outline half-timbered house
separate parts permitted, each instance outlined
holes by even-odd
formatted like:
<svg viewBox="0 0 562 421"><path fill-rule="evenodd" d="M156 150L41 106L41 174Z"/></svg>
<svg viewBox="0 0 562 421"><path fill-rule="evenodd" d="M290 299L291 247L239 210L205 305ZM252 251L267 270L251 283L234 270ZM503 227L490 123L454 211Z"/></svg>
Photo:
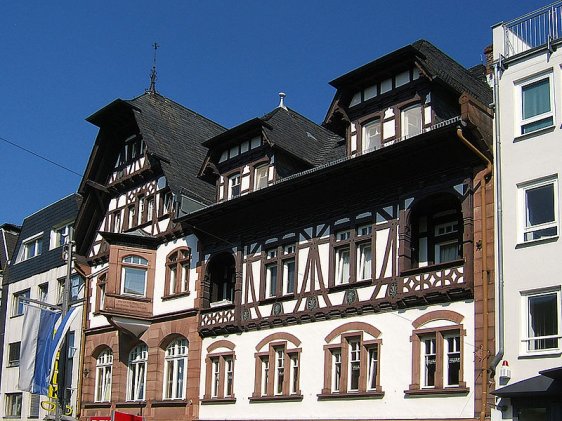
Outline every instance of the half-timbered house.
<svg viewBox="0 0 562 421"><path fill-rule="evenodd" d="M418 41L331 81L337 92L321 128L285 106L283 94L278 108L205 141L208 151L199 176L216 187L216 204L180 217L177 222L198 235L201 262L199 334L203 337L199 419L473 419L481 413L488 414L485 363L492 343L493 317L491 274L493 269L492 232L491 143L490 87L425 40Z"/></svg>
<svg viewBox="0 0 562 421"><path fill-rule="evenodd" d="M224 131L221 126L154 92L148 92L130 101L116 100L87 119L100 128L80 189L84 202L77 219L76 240L79 254L85 256L91 270L88 280L88 315L85 328L84 357L82 376L82 417L110 417L113 411L126 412L152 419L167 420L197 418L200 342L194 302L198 250L195 236L184 235L172 220L176 210L185 212L204 207L213 202L214 188L196 177L205 153L201 142Z"/></svg>

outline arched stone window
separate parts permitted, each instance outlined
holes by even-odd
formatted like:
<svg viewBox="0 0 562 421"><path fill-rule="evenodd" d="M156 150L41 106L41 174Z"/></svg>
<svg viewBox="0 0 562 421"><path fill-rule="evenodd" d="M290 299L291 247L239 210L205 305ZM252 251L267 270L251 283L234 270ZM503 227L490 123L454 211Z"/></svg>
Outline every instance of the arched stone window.
<svg viewBox="0 0 562 421"><path fill-rule="evenodd" d="M166 267L165 290L164 295L167 296L186 293L190 292L189 279L189 274L191 258L191 254L189 248L183 248L175 250L169 254L166 260Z"/></svg>
<svg viewBox="0 0 562 421"><path fill-rule="evenodd" d="M145 343L141 343L132 349L129 354L128 363L127 399L129 401L141 401L145 400L146 380L146 374L148 359L148 349Z"/></svg>
<svg viewBox="0 0 562 421"><path fill-rule="evenodd" d="M95 402L111 402L112 369L113 363L113 354L110 348L105 348L98 356L96 360L95 398Z"/></svg>
<svg viewBox="0 0 562 421"><path fill-rule="evenodd" d="M187 375L188 341L184 337L179 337L171 342L166 348L165 352L164 373L163 399L184 399L185 395Z"/></svg>

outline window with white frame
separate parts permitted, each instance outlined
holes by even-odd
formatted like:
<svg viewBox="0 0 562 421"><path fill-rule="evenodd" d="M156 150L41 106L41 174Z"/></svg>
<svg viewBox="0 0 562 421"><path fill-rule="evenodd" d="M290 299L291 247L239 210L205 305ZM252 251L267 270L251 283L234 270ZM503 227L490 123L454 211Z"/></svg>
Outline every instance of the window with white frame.
<svg viewBox="0 0 562 421"><path fill-rule="evenodd" d="M42 238L43 233L41 233L36 235L32 238L24 240L22 243L17 261L19 262L27 260L42 254L43 243Z"/></svg>
<svg viewBox="0 0 562 421"><path fill-rule="evenodd" d="M49 288L48 287L48 283L43 283L38 286L38 300L45 303L48 299L48 292Z"/></svg>
<svg viewBox="0 0 562 421"><path fill-rule="evenodd" d="M287 342L277 342L268 344L267 351L256 354L257 361L254 397L260 396L264 397L289 396L300 395L300 348L289 349Z"/></svg>
<svg viewBox="0 0 562 421"><path fill-rule="evenodd" d="M130 401L141 401L145 400L146 378L146 373L148 357L148 347L144 344L139 344L129 354L128 367L127 400Z"/></svg>
<svg viewBox="0 0 562 421"><path fill-rule="evenodd" d="M188 346L186 338L178 338L168 345L165 352L164 381L164 399L185 399L185 393L187 373L187 366Z"/></svg>
<svg viewBox="0 0 562 421"><path fill-rule="evenodd" d="M554 125L554 107L552 85L552 73L548 73L525 81L517 85L516 91L519 96L520 112L520 135L529 133Z"/></svg>
<svg viewBox="0 0 562 421"><path fill-rule="evenodd" d="M376 119L365 124L362 128L361 149L363 153L375 150L381 148L381 124L380 119Z"/></svg>
<svg viewBox="0 0 562 421"><path fill-rule="evenodd" d="M523 337L524 351L530 353L550 351L560 349L560 340L561 336L560 325L561 310L560 305L560 289L556 290L544 291L526 293L522 295L525 320L523 325L524 327Z"/></svg>
<svg viewBox="0 0 562 421"><path fill-rule="evenodd" d="M95 391L95 402L111 402L111 396L112 374L113 354L110 349L104 349L99 355L96 360L96 368Z"/></svg>
<svg viewBox="0 0 562 421"><path fill-rule="evenodd" d="M254 179L254 190L258 190L262 188L267 187L268 183L269 164L265 164L259 166L255 168Z"/></svg>
<svg viewBox="0 0 562 421"><path fill-rule="evenodd" d="M237 197L240 196L241 188L241 179L240 174L236 174L229 177L228 182L228 199L232 199Z"/></svg>
<svg viewBox="0 0 562 421"><path fill-rule="evenodd" d="M549 178L540 180L519 185L520 241L524 242L536 240L543 238L558 236L558 180L554 176Z"/></svg>
<svg viewBox="0 0 562 421"><path fill-rule="evenodd" d="M23 315L28 304L30 297L30 290L29 289L17 292L13 294L12 301L12 316L18 316Z"/></svg>
<svg viewBox="0 0 562 421"><path fill-rule="evenodd" d="M65 225L53 228L51 235L51 243L50 248L52 249L57 248L63 246L69 237L72 224L65 224Z"/></svg>
<svg viewBox="0 0 562 421"><path fill-rule="evenodd" d="M234 392L233 388L234 378L234 353L222 353L220 354L211 354L207 356L207 370L210 370L210 384L206 384L206 389L205 398L218 399L227 399L234 398Z"/></svg>
<svg viewBox="0 0 562 421"><path fill-rule="evenodd" d="M357 244L356 248L357 252L357 269L356 278L358 281L365 280L370 280L372 277L372 247L371 243L372 227L371 225L362 225L357 228L356 233Z"/></svg>
<svg viewBox="0 0 562 421"><path fill-rule="evenodd" d="M407 138L415 136L421 133L423 125L422 108L421 104L416 104L406 108L401 111L401 134L402 138Z"/></svg>
<svg viewBox="0 0 562 421"><path fill-rule="evenodd" d="M165 295L174 295L189 292L189 272L191 257L190 250L187 248L182 248L172 252L168 255L166 265Z"/></svg>
<svg viewBox="0 0 562 421"><path fill-rule="evenodd" d="M373 228L371 223L357 226L355 229L348 229L335 232L333 245L334 251L334 270L333 279L330 280L332 286L344 285L360 281L364 281L371 280L373 275L372 268L373 263L372 258L372 234Z"/></svg>
<svg viewBox="0 0 562 421"><path fill-rule="evenodd" d="M293 243L288 245L284 245L269 249L265 251L264 269L265 283L263 298L267 298L291 294L295 293L296 283L296 247Z"/></svg>
<svg viewBox="0 0 562 421"><path fill-rule="evenodd" d="M5 418L20 418L22 414L22 393L5 393Z"/></svg>
<svg viewBox="0 0 562 421"><path fill-rule="evenodd" d="M147 277L148 261L142 257L134 255L123 257L122 262L122 293L127 294L141 296L145 296L146 292L146 283Z"/></svg>
<svg viewBox="0 0 562 421"><path fill-rule="evenodd" d="M335 250L335 285L342 285L350 282L350 245L348 241L350 238L350 231L340 231L335 234L336 245Z"/></svg>

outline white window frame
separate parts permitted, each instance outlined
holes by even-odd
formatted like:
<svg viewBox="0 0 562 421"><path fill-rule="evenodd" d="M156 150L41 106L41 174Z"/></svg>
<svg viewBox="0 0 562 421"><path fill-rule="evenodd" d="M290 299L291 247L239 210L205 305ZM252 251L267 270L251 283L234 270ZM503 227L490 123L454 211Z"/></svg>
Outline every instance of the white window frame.
<svg viewBox="0 0 562 421"><path fill-rule="evenodd" d="M239 197L241 194L241 173L237 173L232 175L228 178L228 194L227 196L229 200L235 198ZM238 187L239 191L238 190L238 194L234 194L233 191L233 187Z"/></svg>
<svg viewBox="0 0 562 421"><path fill-rule="evenodd" d="M361 381L361 354L363 351L361 341L359 337L355 337L348 340L348 379L347 392L356 392L360 389ZM353 379L354 367L357 367L357 387L352 387Z"/></svg>
<svg viewBox="0 0 562 421"><path fill-rule="evenodd" d="M437 380L437 339L435 334L423 337L422 337L420 341L422 346L421 353L421 366L423 371L422 378L422 382L421 387L425 389L428 388L435 388ZM432 356L434 360L435 369L433 379L433 385L428 385L429 381L428 371L426 367L426 360L430 361L429 360ZM430 345L430 352L427 352L426 348L426 341L429 341Z"/></svg>
<svg viewBox="0 0 562 421"><path fill-rule="evenodd" d="M416 103L402 109L400 117L401 133L401 139L411 138L423 133L424 121L423 111L423 107L421 103ZM414 133L410 133L409 125L405 124L405 114L415 109L419 109L419 113L420 123L419 132Z"/></svg>
<svg viewBox="0 0 562 421"><path fill-rule="evenodd" d="M530 181L524 183L518 184L518 243L527 243L544 240L545 239L558 237L559 233L559 215L558 186L558 176L550 176L541 179ZM552 184L553 187L554 217L554 221L527 227L527 191L546 186ZM534 239L525 240L525 236L544 229L549 229L551 228L556 228L556 234Z"/></svg>
<svg viewBox="0 0 562 421"><path fill-rule="evenodd" d="M331 352L332 366L332 371L331 388L332 392L338 392L341 390L342 370L342 355L341 348L337 348Z"/></svg>
<svg viewBox="0 0 562 421"><path fill-rule="evenodd" d="M555 110L553 73L551 69L549 72L533 76L522 81L515 82L515 91L516 95L515 102L518 111L517 112L515 122L515 137L523 136L555 126ZM523 91L525 87L545 79L549 79L550 101L550 111L525 119L523 116ZM524 127L528 125L548 118L552 118L552 125L530 131L526 133L523 133Z"/></svg>
<svg viewBox="0 0 562 421"><path fill-rule="evenodd" d="M165 351L163 396L163 400L185 399L185 395L187 378L188 350L188 343L186 338L178 338L171 342L168 346ZM168 384L171 379L171 385Z"/></svg>
<svg viewBox="0 0 562 421"><path fill-rule="evenodd" d="M127 401L144 401L146 394L146 375L148 359L148 347L144 344L139 344L129 352L127 385Z"/></svg>
<svg viewBox="0 0 562 421"><path fill-rule="evenodd" d="M147 286L148 268L149 264L148 260L143 257L135 255L127 255L122 259L121 282L121 294L126 295L145 297L147 292ZM144 288L142 294L138 294L134 292L125 292L126 272L127 268L135 270L144 271ZM128 259L135 259L135 257L139 261L131 261Z"/></svg>
<svg viewBox="0 0 562 421"><path fill-rule="evenodd" d="M462 371L462 340L459 332L453 333L447 333L443 334L443 387L459 387L459 384L461 376L460 374ZM458 354L459 362L459 382L455 383L449 383L449 356L452 354ZM455 339L458 339L458 349L454 346L452 352L449 352L448 346L450 341L453 341L453 345Z"/></svg>
<svg viewBox="0 0 562 421"><path fill-rule="evenodd" d="M269 164L263 164L256 167L254 171L254 191L264 188L268 186L269 170Z"/></svg>
<svg viewBox="0 0 562 421"><path fill-rule="evenodd" d="M70 233L70 229L73 225L72 222L67 222L67 223L53 227L51 232L50 245L50 249L58 248L64 245L67 241L68 237Z"/></svg>
<svg viewBox="0 0 562 421"><path fill-rule="evenodd" d="M113 358L113 352L109 349L105 349L100 354L96 360L95 398L94 402L110 402L111 400L112 372Z"/></svg>
<svg viewBox="0 0 562 421"><path fill-rule="evenodd" d="M546 288L535 290L521 292L521 340L520 355L537 355L560 354L562 351L562 314L561 293L560 286L552 288ZM529 301L530 298L544 296L554 294L556 295L558 332L556 335L540 336L530 336L528 331L530 322L529 318L530 314ZM558 343L558 347L533 350L530 348L530 342L541 339L557 339Z"/></svg>
<svg viewBox="0 0 562 421"><path fill-rule="evenodd" d="M381 148L382 144L382 129L383 125L381 119L377 118L370 121L366 123L362 126L361 139L361 149L362 153L370 152ZM378 139L375 139L375 145L373 146L367 147L368 130L374 126L378 126Z"/></svg>
<svg viewBox="0 0 562 421"><path fill-rule="evenodd" d="M18 255L17 262L19 263L38 256L42 254L43 250L43 246L42 242L43 238L43 232L41 232L29 237L22 241ZM35 253L31 256L29 252L29 247L31 244L35 244ZM37 245L39 242L41 245L41 250L37 253Z"/></svg>
<svg viewBox="0 0 562 421"><path fill-rule="evenodd" d="M21 306L22 304L22 312L19 311L20 300L19 296L25 296L29 299L31 295L30 289L26 289L13 293L12 298L12 317L20 316L25 314L28 302L27 300L23 300Z"/></svg>

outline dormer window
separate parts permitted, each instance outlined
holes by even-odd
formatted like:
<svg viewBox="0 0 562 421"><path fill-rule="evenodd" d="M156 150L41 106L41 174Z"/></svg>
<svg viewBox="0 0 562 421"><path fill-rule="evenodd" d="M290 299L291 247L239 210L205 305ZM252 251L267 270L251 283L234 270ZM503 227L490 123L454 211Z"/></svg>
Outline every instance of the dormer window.
<svg viewBox="0 0 562 421"><path fill-rule="evenodd" d="M241 179L240 174L236 174L230 177L229 176L228 187L228 199L232 199L237 197L240 196L241 186Z"/></svg>
<svg viewBox="0 0 562 421"><path fill-rule="evenodd" d="M362 147L361 149L363 153L372 151L381 148L381 126L380 119L376 119L364 125L362 129Z"/></svg>
<svg viewBox="0 0 562 421"><path fill-rule="evenodd" d="M417 135L422 132L422 126L423 122L422 115L422 109L421 104L416 104L402 110L401 115L401 134L402 138L409 138Z"/></svg>

